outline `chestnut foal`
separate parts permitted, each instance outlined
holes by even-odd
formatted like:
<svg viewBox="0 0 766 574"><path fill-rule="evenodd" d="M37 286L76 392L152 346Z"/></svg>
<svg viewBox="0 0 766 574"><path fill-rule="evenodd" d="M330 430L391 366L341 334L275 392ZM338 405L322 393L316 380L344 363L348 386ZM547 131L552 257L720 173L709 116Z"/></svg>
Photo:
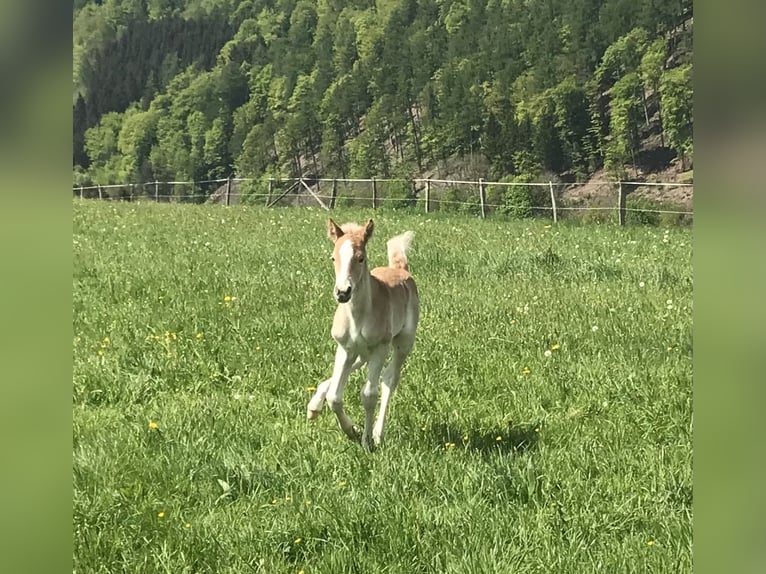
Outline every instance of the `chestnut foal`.
<svg viewBox="0 0 766 574"><path fill-rule="evenodd" d="M316 392L308 403L307 417L312 420L320 415L325 399L337 418L340 427L350 440L359 441L367 451L382 444L385 427L386 410L399 382L403 365L414 344L419 317L419 300L416 284L409 272L406 252L414 235L413 231L408 231L387 241L388 266L375 268L369 272L365 247L373 232L374 224L371 219L364 227L350 222L340 227L330 218L327 229L329 238L334 242L333 258L336 276L334 294L338 304L334 317L331 333L337 344L332 376L318 385ZM365 412L364 428L361 434L343 409L343 394L350 372L368 364L368 377L360 395ZM382 375L383 383L379 413L373 427L373 417L379 394L379 380L389 349L393 349L391 360Z"/></svg>

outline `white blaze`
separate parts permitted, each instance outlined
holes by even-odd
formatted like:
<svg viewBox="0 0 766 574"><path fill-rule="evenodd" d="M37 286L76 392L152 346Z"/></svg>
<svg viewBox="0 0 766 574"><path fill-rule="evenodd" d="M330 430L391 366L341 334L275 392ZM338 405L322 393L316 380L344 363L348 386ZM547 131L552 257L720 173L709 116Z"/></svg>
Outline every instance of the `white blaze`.
<svg viewBox="0 0 766 574"><path fill-rule="evenodd" d="M346 240L341 245L338 251L340 262L339 260L338 271L336 277L336 289L340 291L345 291L351 286L350 281L350 275L351 263L354 255L353 246L350 240Z"/></svg>

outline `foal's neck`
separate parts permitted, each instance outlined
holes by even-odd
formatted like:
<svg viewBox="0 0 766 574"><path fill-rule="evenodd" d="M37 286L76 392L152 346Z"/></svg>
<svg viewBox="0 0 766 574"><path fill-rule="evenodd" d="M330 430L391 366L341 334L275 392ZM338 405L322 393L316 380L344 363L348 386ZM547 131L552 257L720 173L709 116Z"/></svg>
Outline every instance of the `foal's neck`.
<svg viewBox="0 0 766 574"><path fill-rule="evenodd" d="M351 315L355 322L361 322L369 313L372 302L372 294L371 275L368 270L362 277L362 279L353 289L351 298L348 303L348 308Z"/></svg>

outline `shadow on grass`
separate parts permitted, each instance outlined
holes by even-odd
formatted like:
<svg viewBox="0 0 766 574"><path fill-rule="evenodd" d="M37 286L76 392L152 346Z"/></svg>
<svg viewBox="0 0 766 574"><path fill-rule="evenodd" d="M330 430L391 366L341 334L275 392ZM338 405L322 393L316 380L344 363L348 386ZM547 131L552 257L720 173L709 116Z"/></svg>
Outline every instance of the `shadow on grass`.
<svg viewBox="0 0 766 574"><path fill-rule="evenodd" d="M490 429L461 429L445 424L436 424L422 432L425 440L429 447L435 446L446 449L460 449L485 455L496 454L522 454L537 447L540 437L541 423L519 424L515 425L509 422L505 429L498 428Z"/></svg>

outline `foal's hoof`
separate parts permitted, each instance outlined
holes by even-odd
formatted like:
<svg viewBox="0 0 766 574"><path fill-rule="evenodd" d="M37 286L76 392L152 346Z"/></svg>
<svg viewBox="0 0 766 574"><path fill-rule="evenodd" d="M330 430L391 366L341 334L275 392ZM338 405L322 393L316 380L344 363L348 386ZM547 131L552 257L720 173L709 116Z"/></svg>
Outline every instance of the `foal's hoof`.
<svg viewBox="0 0 766 574"><path fill-rule="evenodd" d="M309 408L308 410L307 408L307 418L308 420L312 420L318 418L321 414L321 410L316 411Z"/></svg>
<svg viewBox="0 0 766 574"><path fill-rule="evenodd" d="M371 437L367 436L362 438L361 443L362 447L366 452L371 453L375 451L377 447L376 443L374 441Z"/></svg>
<svg viewBox="0 0 766 574"><path fill-rule="evenodd" d="M357 443L361 443L361 434L359 428L355 425L353 425L350 430L350 432L346 433L348 438L352 441Z"/></svg>

